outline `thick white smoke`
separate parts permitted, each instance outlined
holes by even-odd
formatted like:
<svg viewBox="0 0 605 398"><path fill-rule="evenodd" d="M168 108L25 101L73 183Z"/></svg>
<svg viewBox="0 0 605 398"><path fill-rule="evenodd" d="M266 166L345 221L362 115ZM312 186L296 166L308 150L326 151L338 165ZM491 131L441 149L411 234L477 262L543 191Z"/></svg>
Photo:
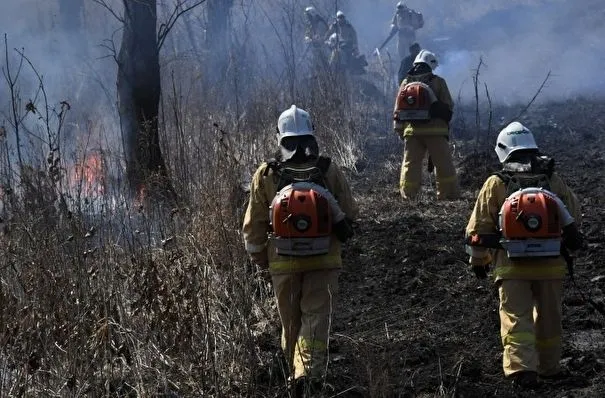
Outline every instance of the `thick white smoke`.
<svg viewBox="0 0 605 398"><path fill-rule="evenodd" d="M473 100L472 76L481 58L484 64L481 70L480 79L483 92L483 83L487 84L493 100L499 103L526 102L532 97L549 71L551 75L546 86L540 95L539 100L559 100L582 96L602 96L605 91L605 78L599 71L605 57L605 27L602 23L605 18L605 8L600 0L553 0L549 1L461 0L456 2L441 0L411 0L406 2L408 6L423 13L426 26L417 33L420 44L438 54L441 66L436 72L446 78L453 95L462 94L463 100ZM387 36L389 23L395 8L396 1L355 0L346 3L349 17L358 30L362 47L369 53ZM387 48L391 54L396 56L395 38Z"/></svg>

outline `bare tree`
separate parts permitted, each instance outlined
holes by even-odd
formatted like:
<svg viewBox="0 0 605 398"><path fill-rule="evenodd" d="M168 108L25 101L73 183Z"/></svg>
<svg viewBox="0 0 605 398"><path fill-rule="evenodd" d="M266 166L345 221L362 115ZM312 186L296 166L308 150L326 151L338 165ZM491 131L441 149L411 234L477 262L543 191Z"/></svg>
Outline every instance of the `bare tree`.
<svg viewBox="0 0 605 398"><path fill-rule="evenodd" d="M172 192L165 161L160 147L158 125L159 107L161 92L161 79L159 57L159 52L168 34L181 16L207 0L198 0L187 2L187 0L175 0L175 7L166 21L157 28L157 0L122 0L124 11L122 17L104 0L92 0L105 8L123 24L122 40L117 55L113 44L105 45L113 54L118 66L117 88L118 94L118 107L125 153L128 179L132 190L139 193L145 187L154 191L160 190Z"/></svg>
<svg viewBox="0 0 605 398"><path fill-rule="evenodd" d="M140 191L151 176L156 175L167 182L167 171L159 143L158 124L159 104L161 92L158 41L156 30L157 18L156 0L141 0L135 1L123 0L124 10L123 23L124 21L122 40L117 58L118 68L117 84L119 113L127 165L127 174L132 188Z"/></svg>

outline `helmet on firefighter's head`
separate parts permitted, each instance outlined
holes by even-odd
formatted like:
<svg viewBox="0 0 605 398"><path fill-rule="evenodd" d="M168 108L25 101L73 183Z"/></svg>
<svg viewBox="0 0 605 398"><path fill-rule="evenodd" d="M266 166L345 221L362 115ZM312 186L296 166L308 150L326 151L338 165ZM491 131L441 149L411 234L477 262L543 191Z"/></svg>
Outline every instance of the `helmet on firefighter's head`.
<svg viewBox="0 0 605 398"><path fill-rule="evenodd" d="M411 45L410 44L409 50L410 54L413 54L418 55L421 50L421 47L418 42L417 44L416 42Z"/></svg>
<svg viewBox="0 0 605 398"><path fill-rule="evenodd" d="M314 137L314 127L309 113L293 105L281 114L278 119L277 133L281 154L284 161L292 159L298 153L306 156L317 155L318 150L317 143Z"/></svg>
<svg viewBox="0 0 605 398"><path fill-rule="evenodd" d="M337 46L340 40L338 33L334 33L330 35L330 36L326 41L326 43L329 47L333 49L334 48Z"/></svg>
<svg viewBox="0 0 605 398"><path fill-rule="evenodd" d="M342 21L344 21L346 19L345 15L342 11L338 10L336 14L336 19Z"/></svg>
<svg viewBox="0 0 605 398"><path fill-rule="evenodd" d="M421 50L416 57L413 63L415 65L422 63L424 63L428 65L432 70L436 69L438 65L438 61L437 58L434 53L431 52L427 50Z"/></svg>
<svg viewBox="0 0 605 398"><path fill-rule="evenodd" d="M403 1L399 1L397 4L396 8L399 10L405 9L406 7L405 3Z"/></svg>
<svg viewBox="0 0 605 398"><path fill-rule="evenodd" d="M317 11L316 11L315 7L311 6L309 6L305 8L305 14L307 14L309 16L313 16L317 15Z"/></svg>
<svg viewBox="0 0 605 398"><path fill-rule="evenodd" d="M523 151L538 151L538 147L531 131L519 122L516 121L511 123L499 132L495 148L499 161L502 163L506 162L514 152Z"/></svg>

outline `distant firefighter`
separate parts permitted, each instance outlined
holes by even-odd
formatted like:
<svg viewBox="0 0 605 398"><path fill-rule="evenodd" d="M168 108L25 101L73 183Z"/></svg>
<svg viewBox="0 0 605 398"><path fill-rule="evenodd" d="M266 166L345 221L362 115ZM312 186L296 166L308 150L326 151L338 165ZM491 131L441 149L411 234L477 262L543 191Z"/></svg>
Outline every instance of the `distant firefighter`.
<svg viewBox="0 0 605 398"><path fill-rule="evenodd" d="M314 7L310 6L305 8L305 39L304 37L306 43L323 45L324 39L328 30L328 25L326 21L321 16Z"/></svg>
<svg viewBox="0 0 605 398"><path fill-rule="evenodd" d="M336 20L330 26L326 35L326 42L332 50L330 61L331 65L339 64L346 68L353 70L362 69L367 64L364 57L359 54L357 34L350 22L346 19L345 14L341 11L336 12Z"/></svg>
<svg viewBox="0 0 605 398"><path fill-rule="evenodd" d="M396 5L396 12L391 23L391 34L397 31L398 37L398 51L400 59L406 57L410 45L416 41L416 30L421 29L424 25L423 15L420 13L407 7L402 0Z"/></svg>
<svg viewBox="0 0 605 398"><path fill-rule="evenodd" d="M405 146L400 182L400 193L404 199L415 199L420 190L422 178L422 163L427 151L435 167L437 198L442 200L455 199L459 196L457 177L449 147L449 123L453 114L453 101L445 80L432 72L438 65L437 57L431 52L426 50L421 50L414 61L414 65L401 84L397 95L394 112L394 131L404 140Z"/></svg>
<svg viewBox="0 0 605 398"><path fill-rule="evenodd" d="M398 84L400 84L405 78L408 72L412 69L414 61L419 53L420 53L421 49L420 45L417 43L413 43L409 48L409 53L401 62L400 67L398 73Z"/></svg>

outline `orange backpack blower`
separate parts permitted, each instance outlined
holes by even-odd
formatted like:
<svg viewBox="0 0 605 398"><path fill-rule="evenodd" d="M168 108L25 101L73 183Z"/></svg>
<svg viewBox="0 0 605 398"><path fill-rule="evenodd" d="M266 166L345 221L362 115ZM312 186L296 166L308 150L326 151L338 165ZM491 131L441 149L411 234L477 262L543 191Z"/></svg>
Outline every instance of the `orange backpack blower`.
<svg viewBox="0 0 605 398"><path fill-rule="evenodd" d="M437 101L437 98L430 86L421 82L410 82L400 88L396 99L396 103L394 113L394 120L396 124L395 128L402 127L403 121L426 121L431 119L430 110L433 103Z"/></svg>
<svg viewBox="0 0 605 398"><path fill-rule="evenodd" d="M499 216L499 224L502 237L500 243L510 258L521 257L555 257L560 255L563 228L573 223L574 220L560 199L553 193L547 190L539 188L527 188L513 193L505 201L501 208Z"/></svg>
<svg viewBox="0 0 605 398"><path fill-rule="evenodd" d="M330 246L330 237L333 231L333 226L343 220L345 216L333 195L326 189L317 184L308 182L297 182L286 186L275 196L270 207L270 224L273 230L270 236L279 255L302 256L320 255L328 253Z"/></svg>

